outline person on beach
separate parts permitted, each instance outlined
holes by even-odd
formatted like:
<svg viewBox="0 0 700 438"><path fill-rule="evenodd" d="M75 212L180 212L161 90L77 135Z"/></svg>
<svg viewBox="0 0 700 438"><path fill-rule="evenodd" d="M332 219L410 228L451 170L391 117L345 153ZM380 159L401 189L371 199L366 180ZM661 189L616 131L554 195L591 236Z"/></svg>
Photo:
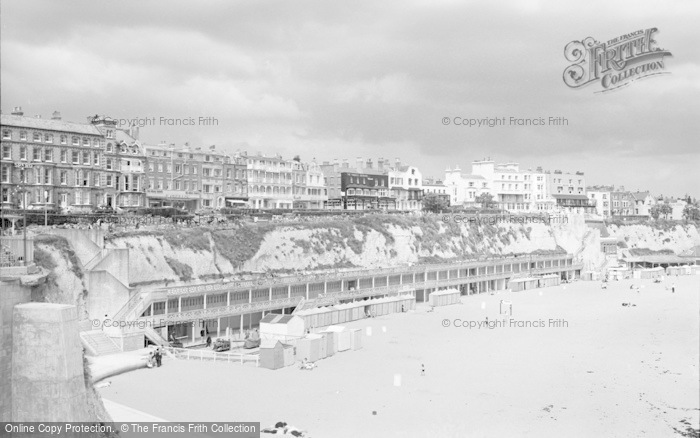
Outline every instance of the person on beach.
<svg viewBox="0 0 700 438"><path fill-rule="evenodd" d="M421 364L421 376L425 376L425 365L423 364Z"/></svg>
<svg viewBox="0 0 700 438"><path fill-rule="evenodd" d="M147 367L149 368L153 368L155 364L155 354L152 350L149 354L149 357L147 363Z"/></svg>
<svg viewBox="0 0 700 438"><path fill-rule="evenodd" d="M206 346L208 349L211 345L212 340L210 336L208 336L206 340Z"/></svg>
<svg viewBox="0 0 700 438"><path fill-rule="evenodd" d="M673 283L671 287L672 293L675 293L675 283Z"/></svg>
<svg viewBox="0 0 700 438"><path fill-rule="evenodd" d="M160 348L157 348L155 354L156 366L159 367L161 366L162 356L160 350Z"/></svg>

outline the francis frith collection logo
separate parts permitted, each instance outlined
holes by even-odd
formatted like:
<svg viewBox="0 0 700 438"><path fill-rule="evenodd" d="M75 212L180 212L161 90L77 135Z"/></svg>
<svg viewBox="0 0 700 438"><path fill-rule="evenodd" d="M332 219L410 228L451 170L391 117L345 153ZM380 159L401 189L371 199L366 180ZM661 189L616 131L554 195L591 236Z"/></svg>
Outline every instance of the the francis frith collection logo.
<svg viewBox="0 0 700 438"><path fill-rule="evenodd" d="M572 88L579 88L593 84L599 85L601 89L597 93L606 92L619 89L628 85L636 80L657 75L667 74L664 57L673 55L668 51L658 47L654 35L659 29L649 28L622 35L602 43L591 37L586 38L581 41L573 41L565 46L565 57L571 64L564 70L563 79L566 85Z"/></svg>

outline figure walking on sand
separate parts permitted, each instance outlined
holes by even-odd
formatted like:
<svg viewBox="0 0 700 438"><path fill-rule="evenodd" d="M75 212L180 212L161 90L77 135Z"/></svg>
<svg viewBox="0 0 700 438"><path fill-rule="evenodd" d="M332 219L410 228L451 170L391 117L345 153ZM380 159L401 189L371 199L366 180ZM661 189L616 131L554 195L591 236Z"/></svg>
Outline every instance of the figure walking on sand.
<svg viewBox="0 0 700 438"><path fill-rule="evenodd" d="M421 364L421 376L425 376L425 365L423 364Z"/></svg>

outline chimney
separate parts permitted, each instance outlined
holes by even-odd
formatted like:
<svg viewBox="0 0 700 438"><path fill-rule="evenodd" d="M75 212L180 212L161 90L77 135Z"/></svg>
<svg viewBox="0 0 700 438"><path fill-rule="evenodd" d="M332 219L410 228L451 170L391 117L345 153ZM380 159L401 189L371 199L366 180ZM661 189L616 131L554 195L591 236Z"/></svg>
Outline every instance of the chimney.
<svg viewBox="0 0 700 438"><path fill-rule="evenodd" d="M348 159L343 159L342 166L342 168L349 168L349 164Z"/></svg>
<svg viewBox="0 0 700 438"><path fill-rule="evenodd" d="M396 170L398 170L401 165L401 162L399 157L397 157L396 156L395 161Z"/></svg>
<svg viewBox="0 0 700 438"><path fill-rule="evenodd" d="M368 158L366 163L366 167L369 169L372 169L373 167L373 163L371 158Z"/></svg>
<svg viewBox="0 0 700 438"><path fill-rule="evenodd" d="M54 111L52 115L52 120L61 120L61 115L59 111Z"/></svg>
<svg viewBox="0 0 700 438"><path fill-rule="evenodd" d="M378 164L377 162L378 168L379 170L383 170L384 168L384 161L383 157L380 157L378 160Z"/></svg>
<svg viewBox="0 0 700 438"><path fill-rule="evenodd" d="M139 127L137 126L132 126L130 129L130 136L136 140L140 139L139 138Z"/></svg>
<svg viewBox="0 0 700 438"><path fill-rule="evenodd" d="M363 167L363 161L362 157L357 157L356 160L356 165L358 170L361 170Z"/></svg>
<svg viewBox="0 0 700 438"><path fill-rule="evenodd" d="M18 116L23 116L24 114L21 107L14 107L12 113L10 114Z"/></svg>

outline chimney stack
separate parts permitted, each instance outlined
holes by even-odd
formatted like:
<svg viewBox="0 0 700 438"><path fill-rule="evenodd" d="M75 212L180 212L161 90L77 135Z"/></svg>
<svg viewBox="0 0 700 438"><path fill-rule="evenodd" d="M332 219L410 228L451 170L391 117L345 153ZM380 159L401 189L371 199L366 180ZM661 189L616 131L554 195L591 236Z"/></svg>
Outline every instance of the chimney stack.
<svg viewBox="0 0 700 438"><path fill-rule="evenodd" d="M52 115L52 120L61 120L61 115L59 111L54 111Z"/></svg>
<svg viewBox="0 0 700 438"><path fill-rule="evenodd" d="M22 107L14 107L12 113L10 114L18 116L23 116L24 114L22 110Z"/></svg>
<svg viewBox="0 0 700 438"><path fill-rule="evenodd" d="M362 157L357 157L356 160L356 165L358 170L361 170L363 167L363 161Z"/></svg>
<svg viewBox="0 0 700 438"><path fill-rule="evenodd" d="M373 163L371 158L368 158L366 163L366 167L369 169L372 169L373 167Z"/></svg>

